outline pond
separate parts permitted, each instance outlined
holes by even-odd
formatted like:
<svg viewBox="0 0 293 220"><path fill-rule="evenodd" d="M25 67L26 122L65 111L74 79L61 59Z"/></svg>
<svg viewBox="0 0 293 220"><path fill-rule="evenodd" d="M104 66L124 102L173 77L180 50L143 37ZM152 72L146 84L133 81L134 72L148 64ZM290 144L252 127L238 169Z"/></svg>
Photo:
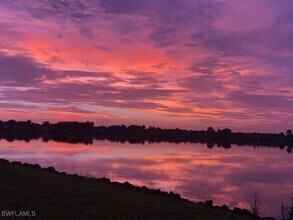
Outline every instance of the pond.
<svg viewBox="0 0 293 220"><path fill-rule="evenodd" d="M233 146L229 149L214 147L210 150L205 144L183 143L178 144L172 143L138 144L118 143L106 141L96 141L91 145L62 143L53 141L45 142L38 140L28 142L20 141L9 142L0 140L0 157L12 161L20 161L30 163L37 163L44 167L53 166L59 171L97 177L107 177L114 181L123 182L127 181L135 185L175 192L186 198L196 201L203 201L212 199L216 205L227 204L231 209L235 206L249 209L249 201L252 201L255 194L262 202L262 216L269 216L280 217L280 207L282 203L289 203L289 198L293 192L293 170L292 155L284 149L264 147L256 148L249 146Z"/></svg>

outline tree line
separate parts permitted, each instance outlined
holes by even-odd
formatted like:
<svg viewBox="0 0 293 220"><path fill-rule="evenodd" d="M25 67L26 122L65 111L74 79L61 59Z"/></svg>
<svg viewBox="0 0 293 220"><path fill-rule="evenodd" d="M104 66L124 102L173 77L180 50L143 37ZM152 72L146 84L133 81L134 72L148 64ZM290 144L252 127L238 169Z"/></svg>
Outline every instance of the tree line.
<svg viewBox="0 0 293 220"><path fill-rule="evenodd" d="M101 140L106 140L123 143L127 142L136 144L139 143L144 144L145 142L152 143L166 142L177 143L187 142L192 143L198 143L207 144L208 149L216 146L226 148L231 148L232 145L236 145L240 146L247 145L257 147L263 146L270 147L277 147L285 149L291 154L293 147L293 137L292 130L288 129L285 133L255 133L232 132L232 130L228 128L215 130L214 128L210 127L206 130L202 130L168 129L164 129L157 127L150 127L135 125L128 125L97 126L92 122L79 122L75 121L67 122L63 121L55 123L51 123L47 121L40 124L29 121L17 121L13 120L3 121L0 120L0 139L6 139L7 141L22 140L28 141L41 138L45 141L51 140L61 142L77 143L92 144L94 139Z"/></svg>

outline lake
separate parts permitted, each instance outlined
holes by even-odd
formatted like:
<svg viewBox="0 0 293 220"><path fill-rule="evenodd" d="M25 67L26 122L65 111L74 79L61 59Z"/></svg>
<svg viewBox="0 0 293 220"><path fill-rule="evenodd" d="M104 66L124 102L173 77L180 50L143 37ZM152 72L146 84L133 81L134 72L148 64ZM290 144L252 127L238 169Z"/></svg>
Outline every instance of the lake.
<svg viewBox="0 0 293 220"><path fill-rule="evenodd" d="M107 177L114 181L123 182L127 181L135 185L175 192L186 198L196 201L202 201L212 199L216 205L227 204L231 209L235 206L249 209L249 203L253 198L255 193L262 203L262 215L279 217L281 202L289 204L289 197L293 195L293 170L292 155L284 149L264 147L256 148L249 146L233 146L229 149L215 147L210 150L205 144L183 143L178 144L172 143L140 144L116 143L105 141L94 141L93 145L58 143L53 141L45 142L38 140L28 142L20 141L8 142L0 139L0 157L11 161L15 160L30 163L37 163L44 167L53 166L59 171L97 177Z"/></svg>

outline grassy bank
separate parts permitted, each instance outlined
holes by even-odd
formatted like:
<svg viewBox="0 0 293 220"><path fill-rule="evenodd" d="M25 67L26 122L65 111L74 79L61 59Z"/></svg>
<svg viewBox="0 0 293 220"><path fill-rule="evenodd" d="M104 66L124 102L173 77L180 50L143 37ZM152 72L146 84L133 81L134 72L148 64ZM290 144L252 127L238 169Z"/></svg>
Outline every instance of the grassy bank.
<svg viewBox="0 0 293 220"><path fill-rule="evenodd" d="M238 215L229 211L224 211L223 209L212 207L199 203L194 203L187 200L181 199L179 195L150 190L143 188L135 187L129 184L112 183L106 179L99 180L82 177L75 175L68 175L56 172L52 168L45 170L37 166L22 165L1 160L0 165L0 220L3 216L3 211L13 210L18 211L36 211L37 219L190 219L209 220L216 219L220 220L239 219L252 219L251 217Z"/></svg>

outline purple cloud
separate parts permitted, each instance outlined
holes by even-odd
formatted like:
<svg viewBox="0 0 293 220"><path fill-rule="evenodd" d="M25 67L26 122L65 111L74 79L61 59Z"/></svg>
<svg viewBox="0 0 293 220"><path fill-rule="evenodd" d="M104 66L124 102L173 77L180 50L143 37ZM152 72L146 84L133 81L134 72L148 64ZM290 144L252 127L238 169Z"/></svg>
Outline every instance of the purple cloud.
<svg viewBox="0 0 293 220"><path fill-rule="evenodd" d="M7 85L7 84L11 85L11 84L23 86L32 86L43 77L51 76L50 75L54 72L44 66L33 61L30 58L22 56L6 56L0 53L0 67L1 65L0 74L2 80L1 84Z"/></svg>
<svg viewBox="0 0 293 220"><path fill-rule="evenodd" d="M238 2L227 0L216 1L212 0L164 0L160 1L150 0L101 0L97 1L87 0L56 0L42 1L30 0L25 3L20 0L11 1L3 0L0 4L1 8L0 65L1 86L0 99L3 103L9 100L16 102L36 103L41 102L68 106L79 103L112 108L143 110L146 114L153 110L152 116L171 121L176 117L188 122L191 129L197 122L246 127L245 116L249 116L257 121L261 118L278 130L284 130L287 124L292 124L292 117L288 110L292 105L292 78L293 60L292 51L293 23L292 14L293 4L289 1L249 1ZM263 115L258 112L261 108Z"/></svg>

